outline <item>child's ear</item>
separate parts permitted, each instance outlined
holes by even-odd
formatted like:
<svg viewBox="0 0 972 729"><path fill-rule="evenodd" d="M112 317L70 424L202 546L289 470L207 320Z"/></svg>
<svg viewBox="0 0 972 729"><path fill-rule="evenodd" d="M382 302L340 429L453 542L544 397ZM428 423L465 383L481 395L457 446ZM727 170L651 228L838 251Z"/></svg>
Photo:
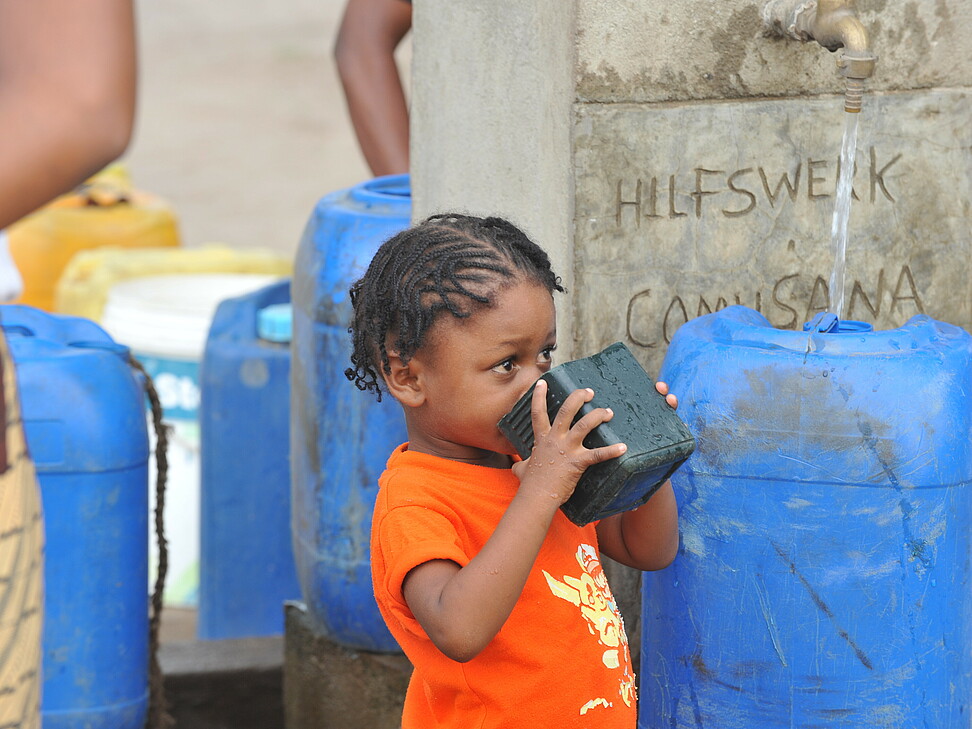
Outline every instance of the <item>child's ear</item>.
<svg viewBox="0 0 972 729"><path fill-rule="evenodd" d="M390 372L382 372L385 385L390 394L404 406L409 407L417 407L423 404L425 400L425 395L422 389L419 376L421 365L413 358L406 365L396 351L388 351Z"/></svg>

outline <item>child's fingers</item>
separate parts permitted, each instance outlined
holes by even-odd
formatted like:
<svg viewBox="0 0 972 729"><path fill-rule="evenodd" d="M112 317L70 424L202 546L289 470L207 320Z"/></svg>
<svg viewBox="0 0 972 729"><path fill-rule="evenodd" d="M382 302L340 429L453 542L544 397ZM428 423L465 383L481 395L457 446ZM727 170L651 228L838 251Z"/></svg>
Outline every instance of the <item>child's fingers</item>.
<svg viewBox="0 0 972 729"><path fill-rule="evenodd" d="M570 432L582 442L591 431L599 425L612 419L614 415L613 409L605 408L596 408L585 415L571 426Z"/></svg>
<svg viewBox="0 0 972 729"><path fill-rule="evenodd" d="M666 402L674 409L678 407L678 401L676 396L669 392L669 387L667 383L661 381L657 381L655 386L657 391L666 398Z"/></svg>
<svg viewBox="0 0 972 729"><path fill-rule="evenodd" d="M548 414L546 404L547 382L541 378L535 383L531 401L531 417L533 432L538 435L545 433L550 429L551 425Z"/></svg>
<svg viewBox="0 0 972 729"><path fill-rule="evenodd" d="M566 399L560 408L552 424L554 428L561 432L568 432L571 428L571 424L579 411L583 405L593 399L594 395L593 391L589 388L574 390Z"/></svg>
<svg viewBox="0 0 972 729"><path fill-rule="evenodd" d="M627 448L626 444L622 443L618 443L593 449L587 450L587 456L589 460L589 466L621 456L626 452Z"/></svg>

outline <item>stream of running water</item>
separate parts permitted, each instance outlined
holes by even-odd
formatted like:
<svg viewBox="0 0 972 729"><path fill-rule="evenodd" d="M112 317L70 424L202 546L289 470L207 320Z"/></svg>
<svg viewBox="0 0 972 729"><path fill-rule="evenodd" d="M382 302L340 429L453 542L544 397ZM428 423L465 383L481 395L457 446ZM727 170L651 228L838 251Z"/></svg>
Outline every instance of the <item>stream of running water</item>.
<svg viewBox="0 0 972 729"><path fill-rule="evenodd" d="M859 113L845 113L845 125L840 158L839 175L831 231L832 247L834 262L829 284L830 311L841 319L844 302L847 235L853 188L853 179L855 164Z"/></svg>

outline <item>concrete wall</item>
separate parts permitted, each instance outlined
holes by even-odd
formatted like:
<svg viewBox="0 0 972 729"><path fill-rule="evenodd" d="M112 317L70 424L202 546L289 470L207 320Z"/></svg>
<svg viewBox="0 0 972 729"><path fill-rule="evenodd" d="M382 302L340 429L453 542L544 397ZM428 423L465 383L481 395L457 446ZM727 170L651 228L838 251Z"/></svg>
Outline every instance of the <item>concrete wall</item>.
<svg viewBox="0 0 972 729"><path fill-rule="evenodd" d="M283 712L285 729L400 729L406 691L412 671L410 662L401 654L372 653L352 650L337 644L317 631L304 603L294 600L285 604L285 630L283 672ZM275 729L269 723L260 729Z"/></svg>
<svg viewBox="0 0 972 729"><path fill-rule="evenodd" d="M577 67L576 86L578 101L603 103L803 96L833 93L840 89L833 54L818 45L765 37L762 16L767 0L696 0L690 3L576 0ZM972 4L959 0L857 0L856 4L880 63L869 89L884 91L971 85L972 79Z"/></svg>
<svg viewBox="0 0 972 729"><path fill-rule="evenodd" d="M685 320L738 302L757 309L776 327L795 328L828 306L828 283L833 265L831 225L844 114L832 98L655 107L620 105L579 108L575 130L576 198L575 337L591 349L621 338L636 349L645 363L656 367L674 330ZM878 328L894 328L919 312L968 327L971 321L969 277L972 248L969 221L972 97L967 90L939 90L934 93L871 94L860 120L857 164L849 230L844 318L872 321Z"/></svg>
<svg viewBox="0 0 972 729"><path fill-rule="evenodd" d="M657 370L672 332L686 319L736 302L759 308L775 326L797 326L826 304L831 265L830 226L844 118L837 95L843 88L831 53L816 44L766 36L762 0L707 0L689 4L592 0L490 5L429 0L417 5L413 75L413 168L417 215L449 207L500 212L521 223L551 254L572 293L559 305L562 356L584 355L620 338L650 370ZM968 119L972 78L972 4L958 0L859 0L858 5L879 60L861 115L848 252L845 315L891 328L919 312L967 326L972 320L969 148L972 140Z"/></svg>
<svg viewBox="0 0 972 729"><path fill-rule="evenodd" d="M571 123L573 98L573 14L571 4L560 0L540 0L529 3L506 0L478 3L449 0L423 0L414 7L413 26L413 50L412 142L413 214L417 220L436 212L455 210L482 215L493 214L510 218L550 253L555 270L572 289L572 224ZM563 332L561 348L569 351L570 307L559 306L558 329Z"/></svg>
<svg viewBox="0 0 972 729"><path fill-rule="evenodd" d="M760 2L728 2L646 7L578 0L578 48L573 143L575 186L575 258L574 337L587 352L621 338L651 371L657 370L673 333L685 320L738 302L762 311L775 327L795 328L827 306L832 265L831 225L845 116L835 95L843 90L831 53L816 44L765 36ZM972 146L969 85L972 81L972 4L956 2L867 3L858 3L879 60L860 115L854 192L849 229L844 316L892 329L919 312L965 326L972 322L969 150Z"/></svg>

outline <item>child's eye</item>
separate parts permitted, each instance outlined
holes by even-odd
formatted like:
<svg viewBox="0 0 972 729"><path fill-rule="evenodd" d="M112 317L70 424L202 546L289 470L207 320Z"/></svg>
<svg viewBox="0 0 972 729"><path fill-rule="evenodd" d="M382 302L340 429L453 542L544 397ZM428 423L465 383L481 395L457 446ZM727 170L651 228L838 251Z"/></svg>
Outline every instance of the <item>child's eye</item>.
<svg viewBox="0 0 972 729"><path fill-rule="evenodd" d="M502 374L508 374L514 371L515 365L512 358L509 358L499 363L492 368L492 371Z"/></svg>
<svg viewBox="0 0 972 729"><path fill-rule="evenodd" d="M552 360L552 354L556 347L557 346L551 346L542 350L538 358L538 362L542 364L550 364Z"/></svg>

